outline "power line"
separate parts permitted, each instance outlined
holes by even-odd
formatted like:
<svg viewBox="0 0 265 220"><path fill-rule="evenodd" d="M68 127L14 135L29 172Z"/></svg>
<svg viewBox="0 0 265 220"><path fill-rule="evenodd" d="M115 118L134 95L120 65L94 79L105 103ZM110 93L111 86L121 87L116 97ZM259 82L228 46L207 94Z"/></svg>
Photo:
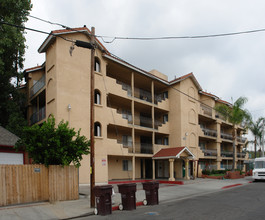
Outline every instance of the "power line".
<svg viewBox="0 0 265 220"><path fill-rule="evenodd" d="M87 42L76 40L66 38L59 35L56 35L52 33L50 33L43 31L35 29L29 28L22 26L17 25L8 23L3 21L0 21L0 24L3 24L14 27L21 29L24 29L40 33L50 35L57 37L59 37L69 42L71 42L75 44L76 46L85 47L83 48L93 49L91 48L95 45L92 45L88 42ZM170 85L171 88L188 97L189 98L194 99L192 100L199 102L197 103L203 104L205 105L213 110L215 110L214 108L193 97L182 91L176 88L172 85ZM109 52L109 54L118 59L126 63L128 63L127 62L115 55ZM264 30L265 32L265 29Z"/></svg>
<svg viewBox="0 0 265 220"><path fill-rule="evenodd" d="M0 24L2 24L14 27L21 29L29 30L32 31L44 34L49 35L57 36L65 40L70 42L74 43L77 42L71 39L66 38L59 35L55 35L55 34L39 30L31 28L28 28L24 26L21 26L17 25L2 21L0 21Z"/></svg>
<svg viewBox="0 0 265 220"><path fill-rule="evenodd" d="M41 21L47 23L54 25L57 25L62 27L66 29L71 29L71 28L65 25L58 23L53 22L46 20L43 19L35 16L29 15L28 16L30 17Z"/></svg>
<svg viewBox="0 0 265 220"><path fill-rule="evenodd" d="M102 39L104 43L112 43L116 40L142 40L146 41L153 40L167 40L186 39L195 39L210 38L221 37L237 35L248 34L259 32L263 32L265 31L265 27L264 29L260 29L252 30L237 32L226 33L216 34L204 35L186 36L173 36L155 37L120 37L104 36L96 35L96 37L98 37ZM103 38L112 38L112 40L108 41L107 41Z"/></svg>
<svg viewBox="0 0 265 220"><path fill-rule="evenodd" d="M116 40L141 40L145 41L154 40L166 40L185 39L195 39L210 38L221 37L238 35L255 33L260 32L264 32L265 30L265 28L261 28L263 29L258 29L250 30L235 32L226 33L214 34L203 35L185 36L172 36L152 37L130 37L116 36L112 36L96 35L95 37L101 38L104 43L112 43ZM54 25L57 25L70 30L76 30L74 29L62 24L49 21L35 16L30 15L28 16L38 20ZM107 41L103 38L108 38L112 40L108 41Z"/></svg>

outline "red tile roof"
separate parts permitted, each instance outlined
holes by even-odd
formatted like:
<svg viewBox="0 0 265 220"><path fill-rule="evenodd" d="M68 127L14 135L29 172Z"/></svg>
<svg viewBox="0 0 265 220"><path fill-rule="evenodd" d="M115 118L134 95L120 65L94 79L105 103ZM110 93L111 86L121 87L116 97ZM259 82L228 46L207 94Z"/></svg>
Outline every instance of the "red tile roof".
<svg viewBox="0 0 265 220"><path fill-rule="evenodd" d="M154 158L162 158L160 157L164 158L166 157L168 158L177 157L185 148L188 149L185 147L176 147L174 148L168 148L162 149L156 153L153 157Z"/></svg>

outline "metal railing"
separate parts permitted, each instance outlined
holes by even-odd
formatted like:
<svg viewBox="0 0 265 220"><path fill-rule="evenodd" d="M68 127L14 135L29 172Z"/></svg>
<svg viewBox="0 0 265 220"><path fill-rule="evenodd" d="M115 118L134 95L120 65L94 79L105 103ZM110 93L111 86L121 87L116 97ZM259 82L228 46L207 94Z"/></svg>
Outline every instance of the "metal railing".
<svg viewBox="0 0 265 220"><path fill-rule="evenodd" d="M204 115L211 117L212 117L212 108L209 107L209 106L202 104L200 106L202 111Z"/></svg>
<svg viewBox="0 0 265 220"><path fill-rule="evenodd" d="M216 150L202 149L202 151L204 154L204 156L212 156L216 157L217 155L217 150Z"/></svg>
<svg viewBox="0 0 265 220"><path fill-rule="evenodd" d="M153 154L153 144L151 143L135 143L135 153L149 154Z"/></svg>
<svg viewBox="0 0 265 220"><path fill-rule="evenodd" d="M229 140L233 140L233 136L230 134L225 133L221 133L221 138L224 139Z"/></svg>
<svg viewBox="0 0 265 220"><path fill-rule="evenodd" d="M36 112L31 115L30 119L31 125L32 125L44 119L45 119L46 115L46 108L45 106L41 108L40 107L39 111Z"/></svg>
<svg viewBox="0 0 265 220"><path fill-rule="evenodd" d="M217 170L217 165L210 165L200 164L201 169L204 170L212 171L213 170Z"/></svg>
<svg viewBox="0 0 265 220"><path fill-rule="evenodd" d="M44 75L40 78L41 79L37 81L30 89L30 98L33 96L45 86L45 75Z"/></svg>
<svg viewBox="0 0 265 220"><path fill-rule="evenodd" d="M202 130L205 136L216 137L217 137L217 131L212 129L202 128Z"/></svg>
<svg viewBox="0 0 265 220"><path fill-rule="evenodd" d="M123 90L127 91L127 95L131 97L132 95L132 89L130 85L122 82L118 80L116 80L116 83L121 85Z"/></svg>
<svg viewBox="0 0 265 220"><path fill-rule="evenodd" d="M237 141L243 143L245 143L247 139L248 138L242 137L237 137Z"/></svg>
<svg viewBox="0 0 265 220"><path fill-rule="evenodd" d="M221 151L221 156L224 157L233 157L233 152L229 151Z"/></svg>
<svg viewBox="0 0 265 220"><path fill-rule="evenodd" d="M135 120L135 125L141 126L142 127L153 128L152 122L152 118L151 117L139 116L134 116Z"/></svg>
<svg viewBox="0 0 265 220"><path fill-rule="evenodd" d="M237 153L237 157L240 158L245 158L246 154L247 153L240 152L242 153Z"/></svg>
<svg viewBox="0 0 265 220"><path fill-rule="evenodd" d="M221 163L221 169L226 170L231 170L232 169L232 165L224 164Z"/></svg>
<svg viewBox="0 0 265 220"><path fill-rule="evenodd" d="M142 100L146 101L147 102L152 103L152 94L149 92L145 90L137 88L135 88L134 91L135 95L134 93L134 97L139 99Z"/></svg>

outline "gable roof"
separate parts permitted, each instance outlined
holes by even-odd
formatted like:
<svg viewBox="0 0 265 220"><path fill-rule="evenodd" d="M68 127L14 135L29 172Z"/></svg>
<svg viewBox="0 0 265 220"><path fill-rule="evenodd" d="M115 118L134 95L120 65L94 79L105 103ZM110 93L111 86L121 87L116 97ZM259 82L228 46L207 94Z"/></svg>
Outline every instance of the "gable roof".
<svg viewBox="0 0 265 220"><path fill-rule="evenodd" d="M188 78L192 78L191 79L194 83L200 92L202 89L202 88L196 78L192 72L191 73L184 75L169 82L170 85L172 85L176 83L180 82Z"/></svg>
<svg viewBox="0 0 265 220"><path fill-rule="evenodd" d="M86 27L82 27L78 28L64 29L51 31L50 35L46 38L38 50L39 53L47 52L46 51L51 44L55 41L56 37L57 36L74 33L83 33L88 36L92 35L91 34L91 31ZM108 51L103 45L97 38L95 38L96 42L99 46L103 50L107 53L109 53Z"/></svg>
<svg viewBox="0 0 265 220"><path fill-rule="evenodd" d="M193 159L195 157L190 150L186 147L177 147L173 148L166 148L162 149L156 153L153 157L155 159L165 159L176 158L180 158L180 156L183 152L187 152Z"/></svg>
<svg viewBox="0 0 265 220"><path fill-rule="evenodd" d="M19 139L19 137L7 130L1 126L0 127L0 146L14 146L15 144Z"/></svg>

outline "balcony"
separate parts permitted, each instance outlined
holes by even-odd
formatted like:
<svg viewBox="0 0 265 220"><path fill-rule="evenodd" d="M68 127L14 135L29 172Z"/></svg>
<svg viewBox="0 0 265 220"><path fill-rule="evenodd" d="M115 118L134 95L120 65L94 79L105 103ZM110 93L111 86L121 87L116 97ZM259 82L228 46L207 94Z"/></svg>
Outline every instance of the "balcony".
<svg viewBox="0 0 265 220"><path fill-rule="evenodd" d="M30 89L30 98L32 97L45 86L45 75L43 75L40 80L37 81Z"/></svg>
<svg viewBox="0 0 265 220"><path fill-rule="evenodd" d="M233 157L233 152L229 151L221 151L221 156L224 157Z"/></svg>
<svg viewBox="0 0 265 220"><path fill-rule="evenodd" d="M217 136L217 131L212 129L202 128L202 130L205 136L213 137L216 138Z"/></svg>
<svg viewBox="0 0 265 220"><path fill-rule="evenodd" d="M224 164L221 163L221 169L224 170L231 170L232 169L232 165Z"/></svg>
<svg viewBox="0 0 265 220"><path fill-rule="evenodd" d="M135 88L134 91L134 97L138 99L142 100L146 102L152 103L152 94L149 92L148 91L137 88Z"/></svg>
<svg viewBox="0 0 265 220"><path fill-rule="evenodd" d="M217 150L212 150L208 149L210 150L206 149L202 149L202 151L204 154L204 156L209 156L216 157L217 155Z"/></svg>
<svg viewBox="0 0 265 220"><path fill-rule="evenodd" d="M39 111L36 112L31 115L30 119L31 125L32 125L46 118L46 110L45 106L41 108L40 107Z"/></svg>
<svg viewBox="0 0 265 220"><path fill-rule="evenodd" d="M237 137L237 141L241 143L245 143L247 139L248 138L241 137Z"/></svg>
<svg viewBox="0 0 265 220"><path fill-rule="evenodd" d="M245 158L246 157L246 153L240 152L242 153L237 153L237 157L240 158Z"/></svg>
<svg viewBox="0 0 265 220"><path fill-rule="evenodd" d="M233 136L230 134L225 133L221 133L221 138L224 139L233 141Z"/></svg>
<svg viewBox="0 0 265 220"><path fill-rule="evenodd" d="M211 107L208 106L204 104L202 104L200 105L201 109L201 114L209 117L212 117L212 112L213 112Z"/></svg>
<svg viewBox="0 0 265 220"><path fill-rule="evenodd" d="M135 153L148 154L153 154L153 144L149 143L135 143Z"/></svg>
<svg viewBox="0 0 265 220"><path fill-rule="evenodd" d="M149 128L153 128L152 123L152 118L150 117L140 116L136 116L134 117L135 121L135 125L137 125L143 127Z"/></svg>
<svg viewBox="0 0 265 220"><path fill-rule="evenodd" d="M126 91L128 96L130 96L131 98L132 94L132 89L130 85L117 80L116 79L116 83L121 85L122 86L122 90Z"/></svg>

